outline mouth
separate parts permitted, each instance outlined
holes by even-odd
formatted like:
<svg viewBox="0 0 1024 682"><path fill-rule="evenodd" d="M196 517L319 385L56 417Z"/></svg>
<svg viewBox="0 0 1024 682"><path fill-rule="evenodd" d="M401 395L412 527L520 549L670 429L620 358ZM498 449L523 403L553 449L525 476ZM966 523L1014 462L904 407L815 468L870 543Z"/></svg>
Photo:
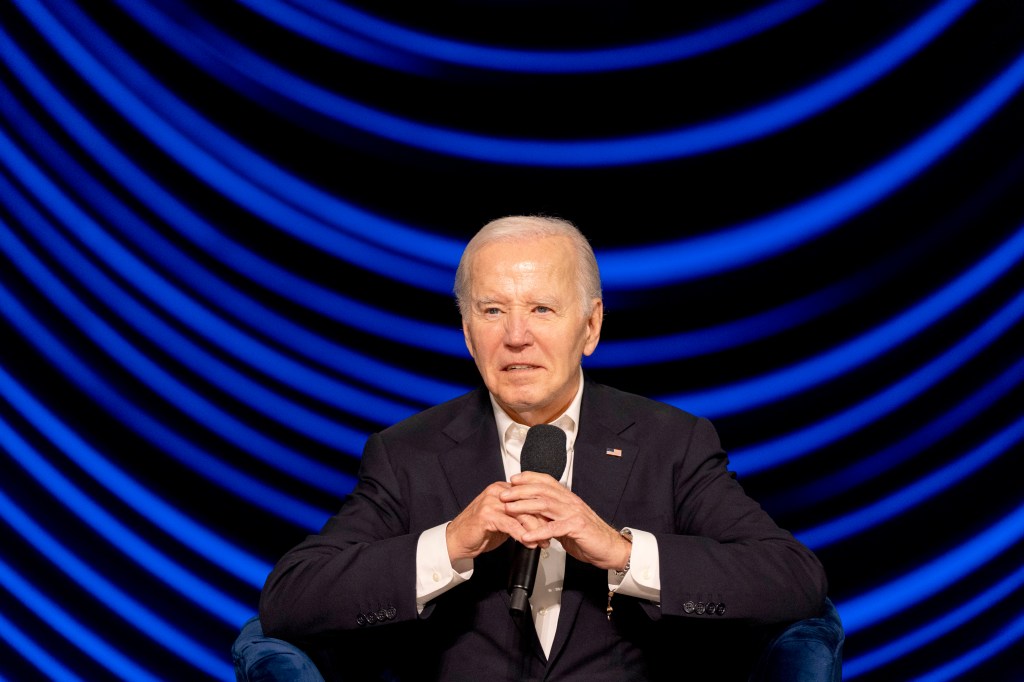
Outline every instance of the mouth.
<svg viewBox="0 0 1024 682"><path fill-rule="evenodd" d="M504 367L502 371L513 372L524 371L538 369L539 367L534 365L526 364L512 364Z"/></svg>

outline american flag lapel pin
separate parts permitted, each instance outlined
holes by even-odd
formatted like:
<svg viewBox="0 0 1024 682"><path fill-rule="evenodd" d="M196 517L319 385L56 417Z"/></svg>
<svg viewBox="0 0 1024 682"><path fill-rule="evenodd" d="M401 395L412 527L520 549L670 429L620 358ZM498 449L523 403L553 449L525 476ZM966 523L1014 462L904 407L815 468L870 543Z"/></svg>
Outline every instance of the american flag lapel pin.
<svg viewBox="0 0 1024 682"><path fill-rule="evenodd" d="M611 456L618 457L622 457L622 450L618 448L606 448L606 455Z"/></svg>

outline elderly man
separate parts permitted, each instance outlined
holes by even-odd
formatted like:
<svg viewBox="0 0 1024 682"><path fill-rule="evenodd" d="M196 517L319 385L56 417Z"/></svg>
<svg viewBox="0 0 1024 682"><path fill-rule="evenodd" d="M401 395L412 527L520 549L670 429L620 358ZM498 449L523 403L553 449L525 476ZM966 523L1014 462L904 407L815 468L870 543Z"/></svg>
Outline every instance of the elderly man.
<svg viewBox="0 0 1024 682"><path fill-rule="evenodd" d="M364 451L359 483L336 517L282 558L267 580L259 613L266 634L300 643L315 656L326 676L386 670L404 680L610 680L687 679L694 670L724 671L745 666L742 642L768 625L813 616L822 608L826 591L825 573L813 554L777 525L743 491L730 472L712 424L675 408L588 381L580 362L597 348L604 310L597 265L588 242L571 223L548 218L509 217L488 224L467 244L455 283L467 346L485 386L371 436ZM566 432L566 465L559 481L547 474L520 470L520 455L529 426L551 423ZM510 613L507 583L514 544L541 548L537 581L525 617ZM722 658L710 646L727 642Z"/></svg>

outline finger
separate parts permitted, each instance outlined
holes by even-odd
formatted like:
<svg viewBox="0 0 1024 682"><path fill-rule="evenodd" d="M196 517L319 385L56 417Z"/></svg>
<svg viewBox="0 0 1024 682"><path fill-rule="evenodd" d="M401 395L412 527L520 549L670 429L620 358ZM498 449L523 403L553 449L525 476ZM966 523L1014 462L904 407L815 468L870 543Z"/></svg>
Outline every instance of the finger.
<svg viewBox="0 0 1024 682"><path fill-rule="evenodd" d="M511 486L527 485L531 484L536 485L548 485L554 487L562 487L558 480L547 474L530 471L525 471L514 475L510 478L509 482Z"/></svg>
<svg viewBox="0 0 1024 682"><path fill-rule="evenodd" d="M553 486L530 484L523 484L514 486L499 493L498 498L504 502L510 502L518 500L533 499L544 499L567 502L573 499L571 493L564 488L558 485Z"/></svg>

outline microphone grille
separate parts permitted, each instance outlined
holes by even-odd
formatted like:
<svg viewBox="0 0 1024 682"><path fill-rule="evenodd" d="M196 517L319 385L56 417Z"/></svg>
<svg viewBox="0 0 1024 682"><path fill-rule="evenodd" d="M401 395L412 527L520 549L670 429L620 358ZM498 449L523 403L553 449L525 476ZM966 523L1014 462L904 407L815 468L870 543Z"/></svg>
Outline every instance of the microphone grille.
<svg viewBox="0 0 1024 682"><path fill-rule="evenodd" d="M549 474L556 480L560 479L565 469L567 461L566 448L566 435L563 430L551 424L538 424L528 429L521 453L520 462L522 471L531 471Z"/></svg>

